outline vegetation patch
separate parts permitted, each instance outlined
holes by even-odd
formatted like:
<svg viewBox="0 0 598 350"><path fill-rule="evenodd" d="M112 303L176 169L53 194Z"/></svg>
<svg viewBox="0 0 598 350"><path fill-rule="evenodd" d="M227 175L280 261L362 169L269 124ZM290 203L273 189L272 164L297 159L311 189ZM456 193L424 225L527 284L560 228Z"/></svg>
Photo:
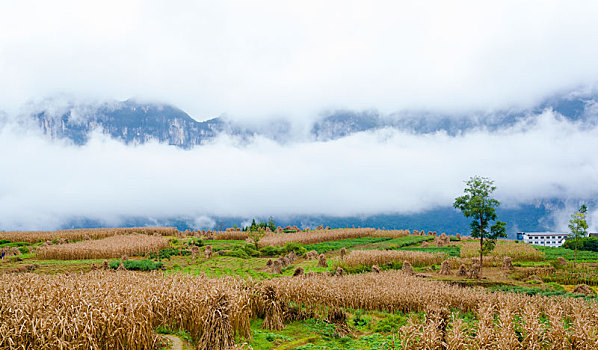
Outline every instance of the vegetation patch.
<svg viewBox="0 0 598 350"><path fill-rule="evenodd" d="M163 264L159 262L155 262L151 260L147 259L141 260L127 260L123 261L119 260L114 260L109 263L110 268L115 269L119 268L121 261L123 265L127 270L140 271L147 271L156 270L162 268Z"/></svg>
<svg viewBox="0 0 598 350"><path fill-rule="evenodd" d="M380 243L372 244L360 248L365 249L378 249L393 250L400 249L404 247L415 245L426 241L430 241L434 240L434 236L423 235L423 236L411 235L409 236L399 237L384 241Z"/></svg>
<svg viewBox="0 0 598 350"><path fill-rule="evenodd" d="M588 296L581 294L567 292L563 287L555 283L551 283L544 288L540 287L508 286L494 286L489 288L489 290L495 291L515 293L531 295L548 296L548 297L555 296L559 296L579 298L592 299L596 299L596 296Z"/></svg>
<svg viewBox="0 0 598 350"><path fill-rule="evenodd" d="M457 247L414 247L400 248L400 250L411 251L419 251L423 252L443 254L448 257L459 257L460 255L460 247L456 246Z"/></svg>
<svg viewBox="0 0 598 350"><path fill-rule="evenodd" d="M149 255L151 259L160 259L158 260L166 259L171 260L169 259L173 256L186 256L191 254L192 253L188 250L184 250L173 248L166 248L164 249L160 249L157 253L153 252L150 252Z"/></svg>
<svg viewBox="0 0 598 350"><path fill-rule="evenodd" d="M569 249L562 247L552 247L536 246L532 246L543 253L546 260L555 260L559 257L562 257L567 260L572 262L575 258L575 250ZM598 261L598 252L591 251L587 251L579 250L577 253L577 260L582 262L593 261Z"/></svg>

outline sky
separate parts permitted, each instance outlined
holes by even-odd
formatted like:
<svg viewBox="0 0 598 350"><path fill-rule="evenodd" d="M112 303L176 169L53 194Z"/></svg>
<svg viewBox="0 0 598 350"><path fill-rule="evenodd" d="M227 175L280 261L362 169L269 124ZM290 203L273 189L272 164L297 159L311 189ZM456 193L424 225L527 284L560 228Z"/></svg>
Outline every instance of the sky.
<svg viewBox="0 0 598 350"><path fill-rule="evenodd" d="M240 119L268 118L279 116L303 119L312 117L321 110L340 108L354 109L375 108L386 113L408 108L436 110L493 109L511 105L530 105L550 94L595 83L598 76L598 26L594 25L598 14L598 3L593 1L392 1L157 1L0 1L0 105L16 108L27 100L58 94L98 99L107 98L125 99L133 97L173 103L200 120L222 115Z"/></svg>
<svg viewBox="0 0 598 350"><path fill-rule="evenodd" d="M554 94L595 89L598 78L598 3L593 1L259 1L25 1L0 1L0 109L10 116L17 116L27 104L49 98L102 101L133 99L174 104L200 121L221 115L244 123L282 118L306 126L327 110L377 110L384 114L404 110L423 110L445 114L529 107ZM181 215L196 217L199 224L211 224L211 216L262 216L296 214L353 215L420 212L433 207L450 206L468 177L478 174L494 178L499 188L497 195L508 207L553 197L593 200L598 193L598 158L587 150L598 149L598 129L564 120L551 111L543 111L527 122L496 132L476 130L452 137L443 133L416 135L393 130L372 131L329 142L300 142L282 145L261 136L246 144L224 135L211 144L188 151L155 143L129 147L97 133L86 146L76 147L66 141L48 140L33 129L9 123L0 129L0 224L8 228L37 229L58 227L70 217L92 217L116 225L124 215L158 217ZM598 225L598 210L589 214Z"/></svg>

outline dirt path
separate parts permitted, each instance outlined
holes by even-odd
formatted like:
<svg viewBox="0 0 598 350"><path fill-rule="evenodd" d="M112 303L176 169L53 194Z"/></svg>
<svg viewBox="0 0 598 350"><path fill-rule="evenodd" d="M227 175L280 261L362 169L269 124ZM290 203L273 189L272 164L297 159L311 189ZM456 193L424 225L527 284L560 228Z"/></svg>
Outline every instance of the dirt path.
<svg viewBox="0 0 598 350"><path fill-rule="evenodd" d="M183 343L180 338L177 337L172 335L164 335L165 338L169 339L172 343L173 344L171 349L174 350L183 350Z"/></svg>

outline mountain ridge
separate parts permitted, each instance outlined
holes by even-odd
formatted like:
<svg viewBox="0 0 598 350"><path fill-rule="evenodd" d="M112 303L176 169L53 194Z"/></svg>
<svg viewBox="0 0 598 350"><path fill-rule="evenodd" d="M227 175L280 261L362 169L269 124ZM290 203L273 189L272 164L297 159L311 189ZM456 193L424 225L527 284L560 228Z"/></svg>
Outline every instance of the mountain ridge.
<svg viewBox="0 0 598 350"><path fill-rule="evenodd" d="M142 144L152 140L186 149L206 144L222 133L244 137L259 135L281 142L292 139L290 134L291 124L286 120L270 121L261 126L248 126L218 117L202 121L197 121L184 111L172 105L152 103L141 103L131 100L119 102L108 102L97 104L72 104L62 108L60 113L52 112L43 108L29 115L37 124L43 133L53 139L68 139L78 146L87 142L92 131L98 129L112 138L128 144ZM446 114L423 111L405 111L384 115L374 110L359 111L337 110L324 114L310 126L308 138L314 141L326 141L335 140L361 132L389 128L417 134L427 134L443 131L452 136L478 128L483 128L493 131L508 127L539 114L546 110L551 109L571 121L598 124L598 98L589 95L580 97L558 97L547 99L533 108L516 111L506 110L489 113L476 113Z"/></svg>

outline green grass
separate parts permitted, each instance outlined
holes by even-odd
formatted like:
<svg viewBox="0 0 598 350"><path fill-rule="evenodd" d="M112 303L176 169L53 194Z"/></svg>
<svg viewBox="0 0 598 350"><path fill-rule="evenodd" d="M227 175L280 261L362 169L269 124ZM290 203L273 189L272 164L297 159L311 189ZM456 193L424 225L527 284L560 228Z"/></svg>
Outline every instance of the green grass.
<svg viewBox="0 0 598 350"><path fill-rule="evenodd" d="M375 243L387 241L391 240L391 238L383 237L362 237L360 238L347 239L341 240L324 242L315 244L305 245L303 246L309 251L314 250L321 254L331 251L336 250L343 248L350 248L359 245L371 243Z"/></svg>
<svg viewBox="0 0 598 350"><path fill-rule="evenodd" d="M204 246L210 245L212 247L213 251L216 251L224 249L231 249L233 246L246 243L242 240L204 240L203 242Z"/></svg>
<svg viewBox="0 0 598 350"><path fill-rule="evenodd" d="M573 267L571 263L567 266L557 268L555 272L545 275L540 276L544 282L555 282L561 284L573 285L578 284L587 284L593 286L598 285L598 271L593 267L583 266Z"/></svg>
<svg viewBox="0 0 598 350"><path fill-rule="evenodd" d="M0 242L4 242L5 243L1 243L0 246L1 247L22 247L31 245L30 243L26 242L10 242L5 240L0 240ZM5 242L3 241L7 241Z"/></svg>
<svg viewBox="0 0 598 350"><path fill-rule="evenodd" d="M495 291L515 293L532 295L549 296L559 296L579 298L592 299L596 299L596 296L586 296L582 294L569 293L561 286L555 283L549 283L545 288L537 287L510 286L496 286L488 288L490 290Z"/></svg>
<svg viewBox="0 0 598 350"><path fill-rule="evenodd" d="M170 262L164 263L168 272L180 272L198 274L204 273L207 277L238 276L245 278L250 277L256 279L263 279L272 276L267 272L263 270L268 259L262 258L255 258L247 259L229 256L215 256L208 260L193 261L190 257L181 257L173 258Z"/></svg>
<svg viewBox="0 0 598 350"><path fill-rule="evenodd" d="M559 257L562 257L568 261L573 261L575 258L575 251L570 249L559 247L552 247L536 246L532 246L544 253L545 260L555 260ZM577 251L577 260L583 262L594 261L598 261L598 252L586 251Z"/></svg>
<svg viewBox="0 0 598 350"><path fill-rule="evenodd" d="M442 253L449 257L460 257L460 247L456 246L458 247L412 247L414 248L409 247L405 248L406 247L401 247L399 250L413 251L417 251L433 253Z"/></svg>
<svg viewBox="0 0 598 350"><path fill-rule="evenodd" d="M174 329L171 327L167 325L162 325L157 328L156 331L157 334L169 334L174 335L185 341L193 344L193 340L191 336L187 331L178 329Z"/></svg>
<svg viewBox="0 0 598 350"><path fill-rule="evenodd" d="M147 271L156 270L162 268L163 264L159 262L155 262L151 260L147 259L141 260L130 260L122 261L123 265L127 270L140 271ZM110 268L115 269L119 267L121 260L114 260L109 263Z"/></svg>
<svg viewBox="0 0 598 350"><path fill-rule="evenodd" d="M371 244L365 245L359 248L368 249L398 249L409 246L415 245L422 242L426 241L430 241L435 238L432 236L407 236L395 238L378 243Z"/></svg>
<svg viewBox="0 0 598 350"><path fill-rule="evenodd" d="M400 327L406 324L410 314L354 310L346 309L347 317L347 323L354 335L350 337L339 337L334 325L320 319L309 319L302 321L297 321L286 324L284 329L280 331L261 329L263 319L256 319L251 321L252 339L247 342L254 350L278 349L276 350L291 349L316 350L332 349L336 350L353 349L382 350L400 349L397 332ZM416 313L419 318L423 317L423 313ZM468 315L459 315L464 319ZM242 342L247 340L236 339Z"/></svg>
<svg viewBox="0 0 598 350"><path fill-rule="evenodd" d="M518 267L534 267L545 266L549 266L551 265L550 262L546 261L515 261L517 262L513 262L513 266Z"/></svg>

